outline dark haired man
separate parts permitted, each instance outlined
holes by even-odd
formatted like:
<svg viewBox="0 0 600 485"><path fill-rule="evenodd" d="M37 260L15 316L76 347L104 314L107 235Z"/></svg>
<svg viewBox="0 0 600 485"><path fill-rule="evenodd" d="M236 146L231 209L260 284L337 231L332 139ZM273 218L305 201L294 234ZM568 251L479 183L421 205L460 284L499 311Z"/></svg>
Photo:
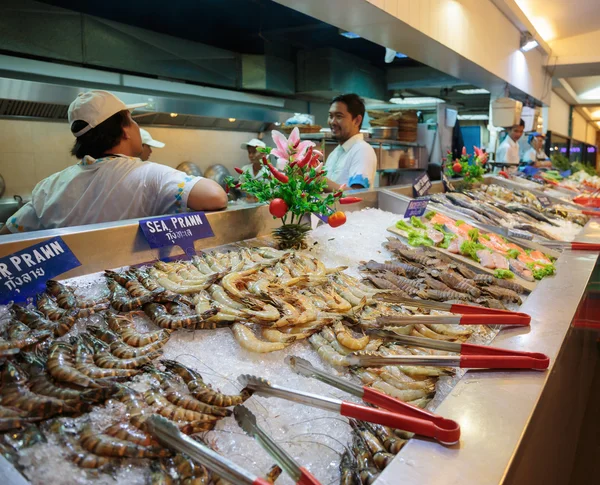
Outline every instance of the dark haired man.
<svg viewBox="0 0 600 485"><path fill-rule="evenodd" d="M525 123L521 119L520 122L507 129L507 135L497 149L495 159L496 162L508 165L508 170L511 172L516 172L520 161L518 140L523 136Z"/></svg>
<svg viewBox="0 0 600 485"><path fill-rule="evenodd" d="M330 105L328 122L331 129L333 138L337 141L338 145L327 159L325 166L328 178L328 190L333 191L345 184L349 188L357 189L373 187L377 164L377 159L374 149L364 140L360 131L365 112L365 106L363 101L357 94L344 94L333 99Z"/></svg>
<svg viewBox="0 0 600 485"><path fill-rule="evenodd" d="M140 160L142 152L142 139L138 125L131 116L130 110L144 105L128 106L111 93L104 91L89 91L78 96L69 107L68 116L72 132L76 140L71 152L80 162L48 177L37 184L32 193L32 199L8 220L2 233L40 230L137 218L194 210L215 210L224 208L227 204L227 195L216 182L199 177L192 177L170 167Z"/></svg>

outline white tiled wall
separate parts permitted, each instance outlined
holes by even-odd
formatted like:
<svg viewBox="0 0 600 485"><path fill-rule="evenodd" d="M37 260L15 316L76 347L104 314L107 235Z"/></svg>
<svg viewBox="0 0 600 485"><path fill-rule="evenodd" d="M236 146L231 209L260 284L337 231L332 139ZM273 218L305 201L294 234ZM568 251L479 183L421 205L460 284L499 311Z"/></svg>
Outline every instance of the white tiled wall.
<svg viewBox="0 0 600 485"><path fill-rule="evenodd" d="M0 174L5 179L6 187L4 197L11 197L16 194L28 196L40 180L77 162L69 153L74 140L67 123L20 120L0 120ZM245 151L241 149L241 144L251 138L256 137L257 133L232 132L173 128L147 128L154 138L167 144L164 149L156 149L149 160L175 167L183 161L193 161L203 170L215 163L223 164L233 172L233 167L248 163Z"/></svg>

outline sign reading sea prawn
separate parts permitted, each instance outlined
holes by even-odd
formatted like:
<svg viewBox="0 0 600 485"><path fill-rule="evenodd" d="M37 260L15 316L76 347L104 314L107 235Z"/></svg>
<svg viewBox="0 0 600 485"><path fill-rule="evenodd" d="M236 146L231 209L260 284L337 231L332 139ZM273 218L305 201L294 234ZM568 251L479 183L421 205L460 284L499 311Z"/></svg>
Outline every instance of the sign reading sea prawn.
<svg viewBox="0 0 600 485"><path fill-rule="evenodd" d="M158 248L176 245L182 248L186 253L194 250L194 240L213 237L214 233L203 211L183 214L156 217L142 220L138 224L151 248Z"/></svg>
<svg viewBox="0 0 600 485"><path fill-rule="evenodd" d="M80 261L75 256L61 237L55 237L22 250L0 259L0 304L6 304L11 301L18 302L25 302L28 298L44 290L46 281L81 265Z"/></svg>

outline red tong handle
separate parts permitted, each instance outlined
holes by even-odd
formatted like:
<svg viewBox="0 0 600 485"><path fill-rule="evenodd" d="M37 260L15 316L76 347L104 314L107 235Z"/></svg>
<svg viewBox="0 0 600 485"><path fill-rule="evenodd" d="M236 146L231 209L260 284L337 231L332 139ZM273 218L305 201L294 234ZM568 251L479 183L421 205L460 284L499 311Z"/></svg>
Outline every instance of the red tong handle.
<svg viewBox="0 0 600 485"><path fill-rule="evenodd" d="M505 310L477 307L469 305L459 304L452 304L450 309L451 313L462 314L460 324L500 324L521 325L526 326L530 324L531 318L529 315L521 312L516 312ZM492 316L498 317L491 320ZM465 314L470 316L465 318ZM483 321L482 316L486 316ZM477 319L476 322L472 319Z"/></svg>
<svg viewBox="0 0 600 485"><path fill-rule="evenodd" d="M581 213L592 217L600 217L600 213L599 211L591 210L581 210Z"/></svg>
<svg viewBox="0 0 600 485"><path fill-rule="evenodd" d="M576 242L571 242L571 249L574 250L579 250L596 251L600 252L600 244L596 243Z"/></svg>
<svg viewBox="0 0 600 485"><path fill-rule="evenodd" d="M259 477L257 477L255 481L254 479L253 485L272 485L271 483L264 479Z"/></svg>
<svg viewBox="0 0 600 485"><path fill-rule="evenodd" d="M499 314L474 314L470 315L462 315L460 319L460 324L463 325L508 325L529 326L530 322L530 316L523 314L501 315Z"/></svg>
<svg viewBox="0 0 600 485"><path fill-rule="evenodd" d="M363 394L362 399L364 401L390 411L410 416L428 420L433 422L444 419L443 417L439 416L390 396L373 388L364 386L363 389Z"/></svg>
<svg viewBox="0 0 600 485"><path fill-rule="evenodd" d="M300 479L296 482L297 484L298 485L322 485L306 468L302 467L300 467L301 475Z"/></svg>
<svg viewBox="0 0 600 485"><path fill-rule="evenodd" d="M425 419L415 417L391 412L348 402L342 401L340 411L343 416L350 417L361 420L375 423L433 438L444 444L453 444L459 441L460 435L460 428L456 422L441 418L435 423Z"/></svg>
<svg viewBox="0 0 600 485"><path fill-rule="evenodd" d="M461 346L460 365L461 368L485 368L508 369L529 369L544 370L548 368L550 361L549 357L541 353L515 351L507 349L463 343Z"/></svg>

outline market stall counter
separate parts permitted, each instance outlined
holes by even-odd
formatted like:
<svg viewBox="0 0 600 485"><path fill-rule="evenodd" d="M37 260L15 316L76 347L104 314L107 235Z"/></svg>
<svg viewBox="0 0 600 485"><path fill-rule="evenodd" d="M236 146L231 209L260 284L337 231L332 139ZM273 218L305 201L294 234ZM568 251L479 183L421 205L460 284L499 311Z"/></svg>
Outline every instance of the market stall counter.
<svg viewBox="0 0 600 485"><path fill-rule="evenodd" d="M448 380L445 389L438 389L434 412L460 424L461 435L459 444L446 446L424 438L410 439L376 480L380 484L407 483L411 484L456 483L490 484L507 483L563 483L569 474L597 354L594 333L571 328L571 324L597 262L598 253L566 250L556 261L556 275L540 281L519 310L531 315L530 327L502 328L492 345L509 349L544 353L551 358L549 371L468 371L460 379ZM138 220L36 233L0 237L0 259L56 236L61 237L82 264L59 278L90 277L105 270L182 257L182 251L177 248L151 249L141 233ZM391 234L386 229L405 214L407 199L394 192L410 191L410 186L397 189L364 191L359 194L363 201L350 207L346 225L339 229L321 225L308 240L314 256L329 268L349 266L345 278L357 277L360 259L384 262L388 254L381 246ZM280 352L260 354L261 359L238 350L226 329L195 332L176 332L170 337L177 347L165 347L165 357L173 360L198 349L205 364L215 366L231 380L242 374L264 371L264 376L287 386L331 396L331 388L307 386L308 379L292 376L283 359L293 354L323 366L310 346L299 342ZM262 242L277 225L264 205L206 214L215 236L195 241L197 253L220 247L231 249L250 247L245 241L258 238ZM280 400L269 398L268 403L275 439L285 443L289 440L303 442L299 435L329 431L339 439L348 439L348 427L323 415L297 408L298 404L281 404ZM294 457L325 484L338 477L339 454L332 462L331 456L321 465L310 451L311 443L304 443L300 451L289 445ZM234 453L229 458L250 466L250 456L263 456L259 448L237 448L242 439L233 434L222 445L221 452ZM600 241L600 225L592 219L576 238L582 241ZM298 433L293 431L299 423L280 421L280 414L291 414L305 421ZM0 460L0 465L10 484L21 483L20 475L6 473L8 462ZM26 474L32 482L39 483L41 474L31 470ZM223 433L235 433L235 425L229 424L219 428ZM325 363L325 370L345 376L344 372ZM255 458L253 463L262 469L269 462ZM441 192L440 183L433 183L432 192ZM491 339L497 330L488 331L480 330ZM224 352L213 355L207 348L220 349ZM119 474L116 482L126 480L127 475ZM197 359L185 361L186 365L198 364ZM326 455L316 444L317 455ZM280 483L290 483L282 475ZM362 284L356 283L355 290L362 289ZM333 397L347 399L339 393Z"/></svg>

